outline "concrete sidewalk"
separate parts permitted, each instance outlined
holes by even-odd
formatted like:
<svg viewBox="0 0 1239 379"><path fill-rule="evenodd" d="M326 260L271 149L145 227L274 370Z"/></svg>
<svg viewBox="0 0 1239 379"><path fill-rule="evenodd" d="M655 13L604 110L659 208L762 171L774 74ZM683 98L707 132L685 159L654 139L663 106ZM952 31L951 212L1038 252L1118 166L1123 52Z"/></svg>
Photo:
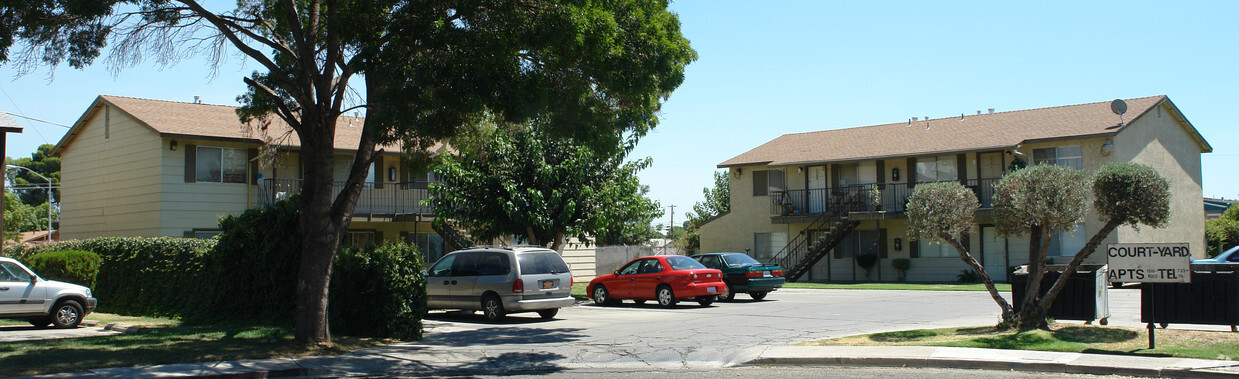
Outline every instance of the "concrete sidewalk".
<svg viewBox="0 0 1239 379"><path fill-rule="evenodd" d="M1239 361L1207 360L1164 357L1149 357L1118 355L947 347L893 346L776 346L767 348L756 358L746 363L752 365L833 365L948 368L1013 370L1057 373L1189 378L1213 378L1218 377L1239 378Z"/></svg>
<svg viewBox="0 0 1239 379"><path fill-rule="evenodd" d="M903 346L769 346L746 349L728 362L717 362L717 366L757 365L777 366L790 365L817 366L922 367L1029 371L1057 373L1189 378L1239 378L1239 361L1230 361L1172 358L969 348ZM425 351L397 354L381 349L365 349L337 356L180 364L142 367L93 369L89 371L42 376L60 378L199 377L222 378L391 376L411 376L504 375L561 372L583 367L559 364L553 360L530 359L538 353L506 355L478 360L455 353L439 354ZM649 365L650 370L677 368L664 365ZM588 368L605 368L608 364L589 364ZM621 368L632 369L632 364L624 364ZM699 364L681 368L705 367Z"/></svg>

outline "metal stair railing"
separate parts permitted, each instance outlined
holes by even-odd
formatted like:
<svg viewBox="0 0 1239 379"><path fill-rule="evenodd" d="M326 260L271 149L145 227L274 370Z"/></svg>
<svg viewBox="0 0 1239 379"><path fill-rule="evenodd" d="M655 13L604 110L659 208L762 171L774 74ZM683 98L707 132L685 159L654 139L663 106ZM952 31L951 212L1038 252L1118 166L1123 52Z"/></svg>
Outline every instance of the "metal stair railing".
<svg viewBox="0 0 1239 379"><path fill-rule="evenodd" d="M472 241L466 236L460 233L448 220L436 218L431 224L433 230L443 237L445 242L449 247L448 251L454 251L470 247L474 245Z"/></svg>
<svg viewBox="0 0 1239 379"><path fill-rule="evenodd" d="M865 207L861 193L844 195L830 206L829 210L818 215L803 232L799 234L772 258L784 268L786 277L790 281L796 281L832 249L841 242L843 238L854 230L860 222L847 219L849 212ZM817 241L810 241L814 234L808 231L826 229L828 225L830 230L826 235L817 237Z"/></svg>

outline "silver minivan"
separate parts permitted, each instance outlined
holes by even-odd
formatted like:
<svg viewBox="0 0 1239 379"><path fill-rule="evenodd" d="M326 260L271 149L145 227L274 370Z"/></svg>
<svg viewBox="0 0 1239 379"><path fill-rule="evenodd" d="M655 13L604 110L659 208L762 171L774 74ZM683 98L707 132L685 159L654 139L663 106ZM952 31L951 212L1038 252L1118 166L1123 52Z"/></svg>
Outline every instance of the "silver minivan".
<svg viewBox="0 0 1239 379"><path fill-rule="evenodd" d="M508 313L536 312L544 319L553 318L561 307L572 305L576 300L571 296L572 277L567 265L556 251L540 247L477 247L456 251L443 256L426 271L428 303L429 309L456 309L470 311L482 310L488 321L501 321Z"/></svg>

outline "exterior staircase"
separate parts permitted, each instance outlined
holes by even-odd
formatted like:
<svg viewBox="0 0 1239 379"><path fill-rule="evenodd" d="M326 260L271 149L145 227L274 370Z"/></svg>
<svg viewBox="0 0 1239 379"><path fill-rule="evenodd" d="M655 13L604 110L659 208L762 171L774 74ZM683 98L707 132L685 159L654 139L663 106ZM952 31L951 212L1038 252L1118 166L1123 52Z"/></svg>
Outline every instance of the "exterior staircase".
<svg viewBox="0 0 1239 379"><path fill-rule="evenodd" d="M440 218L436 218L432 223L432 227L438 234L444 238L445 248L445 252L454 251L470 247L474 245L469 236L460 232L452 224L450 220Z"/></svg>
<svg viewBox="0 0 1239 379"><path fill-rule="evenodd" d="M812 266L823 258L860 224L860 221L850 220L848 216L851 211L859 211L864 209L863 202L859 201L859 194L845 197L831 204L828 210L819 214L804 231L800 233L781 250L773 256L773 260L782 266L787 280L794 282L810 270Z"/></svg>

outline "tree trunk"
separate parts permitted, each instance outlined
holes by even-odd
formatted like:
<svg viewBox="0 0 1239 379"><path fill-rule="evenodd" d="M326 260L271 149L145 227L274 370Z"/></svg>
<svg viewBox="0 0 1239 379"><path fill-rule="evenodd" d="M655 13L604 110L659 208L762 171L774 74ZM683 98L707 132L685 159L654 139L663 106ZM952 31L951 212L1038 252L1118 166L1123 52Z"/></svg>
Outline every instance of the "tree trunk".
<svg viewBox="0 0 1239 379"><path fill-rule="evenodd" d="M315 133L319 128L306 127L301 135L304 177L300 198L300 223L303 235L301 261L296 296L295 337L300 342L308 344L323 344L332 342L328 325L327 300L332 265L342 234L342 228L338 221L330 217L334 159L331 144L333 138L322 138L321 133ZM302 120L306 123L317 121Z"/></svg>
<svg viewBox="0 0 1239 379"><path fill-rule="evenodd" d="M1040 309L1047 310L1064 287L1069 277L1075 273L1084 260L1094 252L1099 245L1102 239L1106 238L1122 222L1111 219L1088 241L1069 263L1061 276L1057 279L1053 285L1041 299L1038 305Z"/></svg>
<svg viewBox="0 0 1239 379"><path fill-rule="evenodd" d="M1040 288L1040 283L1044 275L1045 261L1049 243L1049 235L1042 226L1035 226L1030 229L1029 275L1024 298L1019 310L1019 326L1021 330L1043 328L1047 326L1044 310L1038 307L1038 300Z"/></svg>
<svg viewBox="0 0 1239 379"><path fill-rule="evenodd" d="M999 306L1001 310L1002 321L1000 325L1005 327L1011 325L1015 316L1012 307L1001 295L997 289L995 283L981 264L970 253L967 248L963 246L961 242L946 235L938 236L946 241L958 251L962 260L976 272L984 284L991 297Z"/></svg>

